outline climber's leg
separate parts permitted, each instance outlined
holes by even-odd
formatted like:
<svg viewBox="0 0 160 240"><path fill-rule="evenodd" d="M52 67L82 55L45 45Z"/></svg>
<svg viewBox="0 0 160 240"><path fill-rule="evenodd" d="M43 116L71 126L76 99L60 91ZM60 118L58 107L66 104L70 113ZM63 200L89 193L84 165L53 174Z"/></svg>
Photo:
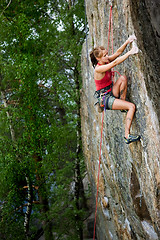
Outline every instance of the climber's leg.
<svg viewBox="0 0 160 240"><path fill-rule="evenodd" d="M113 103L112 108L114 110L122 110L120 109L128 110L126 118L125 127L125 137L128 138L128 134L130 133L130 129L133 118L135 111L135 105L132 103L119 99L115 99Z"/></svg>
<svg viewBox="0 0 160 240"><path fill-rule="evenodd" d="M123 100L127 99L126 98L127 90L127 77L122 75L122 77L121 75L113 86L112 91L114 96Z"/></svg>
<svg viewBox="0 0 160 240"><path fill-rule="evenodd" d="M134 141L136 141L140 139L140 136L136 135L135 136L131 135L130 134L130 130L132 121L134 116L135 110L135 106L134 104L123 100L117 99L115 99L113 103L112 108L113 110L117 110L121 109L128 110L126 118L125 127L125 142L128 144Z"/></svg>

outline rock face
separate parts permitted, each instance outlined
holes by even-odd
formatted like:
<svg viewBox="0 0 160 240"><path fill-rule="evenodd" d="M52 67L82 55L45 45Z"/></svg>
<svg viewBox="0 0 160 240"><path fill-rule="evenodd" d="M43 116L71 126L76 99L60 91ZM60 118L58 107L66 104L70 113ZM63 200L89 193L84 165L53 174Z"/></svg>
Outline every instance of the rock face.
<svg viewBox="0 0 160 240"><path fill-rule="evenodd" d="M91 65L90 59L87 56L94 46L101 45L107 46L107 39L110 5L112 2L113 10L113 21L114 51L123 44L129 35L135 34L137 38L136 44L140 50L137 55L132 56L119 66L114 69L126 75L128 79L128 88L127 99L136 104L136 111L131 130L132 133L137 133L141 135L141 141L127 145L124 142L124 127L126 114L119 111L115 111L107 110L104 115L103 136L101 156L99 192L98 203L96 231L97 240L138 239L145 239L149 240L160 239L160 128L159 124L160 114L160 62L159 58L160 54L160 17L159 12L160 8L160 4L159 0L118 0L111 1L99 0L86 0L86 8L89 30L87 41L83 46L82 55L82 74L83 82L81 98L82 135L83 147L88 175L95 203L98 173L100 136L101 134L102 114L98 113L94 104L96 100L93 97L95 89L95 85L93 76L94 70ZM126 50L130 50L128 45Z"/></svg>

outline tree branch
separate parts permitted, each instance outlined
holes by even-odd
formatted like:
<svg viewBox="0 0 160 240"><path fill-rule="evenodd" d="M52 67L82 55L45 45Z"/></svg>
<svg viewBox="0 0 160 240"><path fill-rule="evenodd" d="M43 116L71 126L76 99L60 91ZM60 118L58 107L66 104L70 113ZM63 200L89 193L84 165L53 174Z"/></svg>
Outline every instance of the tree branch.
<svg viewBox="0 0 160 240"><path fill-rule="evenodd" d="M10 1L6 7L2 12L0 16L4 13L4 12L10 5L12 1L13 0L10 0Z"/></svg>
<svg viewBox="0 0 160 240"><path fill-rule="evenodd" d="M11 123L10 116L9 112L7 110L6 112L7 116L10 121L10 124L9 124L11 136L13 142L15 142L15 133ZM2 99L4 103L4 107L7 108L8 106L6 98L4 91L1 91L1 93Z"/></svg>

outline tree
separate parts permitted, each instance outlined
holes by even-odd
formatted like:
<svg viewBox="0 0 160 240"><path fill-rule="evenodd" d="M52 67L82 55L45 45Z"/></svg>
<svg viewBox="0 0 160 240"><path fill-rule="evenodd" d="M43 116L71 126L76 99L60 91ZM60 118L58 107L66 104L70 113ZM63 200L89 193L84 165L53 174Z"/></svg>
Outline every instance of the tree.
<svg viewBox="0 0 160 240"><path fill-rule="evenodd" d="M18 0L7 4L1 2L0 5L3 10L0 16L1 26L0 47L1 51L0 60L1 112L0 131L1 143L0 147L1 183L0 193L1 207L1 216L0 231L2 239L38 239L43 233L46 240L54 239L53 232L60 239L83 239L83 230L82 223L84 215L85 199L82 181L82 171L84 167L82 163L80 120L80 99L79 90L81 85L80 68L80 55L82 44L84 40L84 7L82 1L55 1L57 2L39 0L34 2Z"/></svg>

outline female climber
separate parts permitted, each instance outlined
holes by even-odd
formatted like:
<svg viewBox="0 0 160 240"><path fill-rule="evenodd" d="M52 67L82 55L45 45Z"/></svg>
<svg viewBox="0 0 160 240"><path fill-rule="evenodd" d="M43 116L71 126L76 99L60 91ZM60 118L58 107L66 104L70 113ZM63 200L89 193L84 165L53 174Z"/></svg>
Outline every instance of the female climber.
<svg viewBox="0 0 160 240"><path fill-rule="evenodd" d="M94 74L95 83L96 87L96 94L99 101L98 105L101 110L105 109L118 110L125 111L127 112L125 124L125 137L124 137L126 144L129 144L136 141L140 139L140 135L131 135L130 132L131 125L135 111L135 106L133 103L126 101L127 87L127 80L126 76L120 76L113 85L112 78L112 73L111 69L117 65L118 65L127 59L131 55L138 53L138 47L132 47L132 49L126 53L124 55L120 56L125 49L127 45L135 40L135 36L130 36L122 46L112 55L108 56L108 52L105 48L101 46L94 48L90 55L91 60L92 64L95 69ZM101 101L103 101L103 107L102 109Z"/></svg>

